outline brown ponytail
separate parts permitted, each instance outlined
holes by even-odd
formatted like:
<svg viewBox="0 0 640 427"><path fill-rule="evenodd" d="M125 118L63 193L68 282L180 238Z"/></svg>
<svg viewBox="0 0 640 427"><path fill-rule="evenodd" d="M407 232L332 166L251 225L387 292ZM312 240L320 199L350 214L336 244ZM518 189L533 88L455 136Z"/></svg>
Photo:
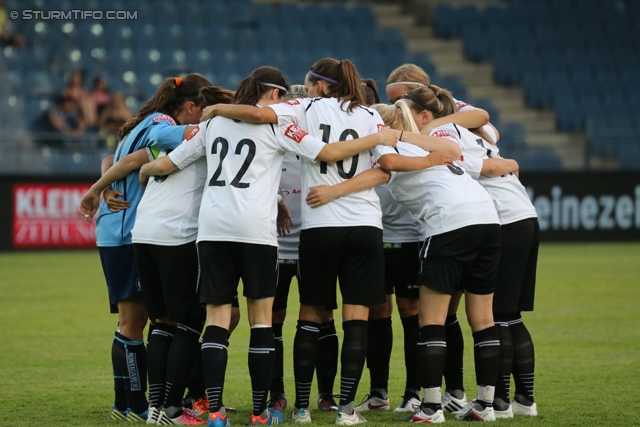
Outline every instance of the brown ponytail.
<svg viewBox="0 0 640 427"><path fill-rule="evenodd" d="M146 117L155 112L161 112L171 116L187 101L197 102L200 88L207 86L212 86L210 82L200 74L193 73L181 78L167 78L159 87L154 95L141 107L139 111L124 124L120 130L118 138L122 139L136 126L143 121Z"/></svg>
<svg viewBox="0 0 640 427"><path fill-rule="evenodd" d="M253 71L251 75L240 82L237 88L235 98L235 104L256 105L265 93L274 89L278 89L280 97L284 97L289 89L289 84L281 71L276 68L268 66L262 66ZM269 85L278 85L272 86Z"/></svg>
<svg viewBox="0 0 640 427"><path fill-rule="evenodd" d="M367 106L370 106L374 104L379 104L380 100L377 86L374 80L370 78L361 80L363 89L365 102L363 103Z"/></svg>
<svg viewBox="0 0 640 427"><path fill-rule="evenodd" d="M202 109L210 105L219 104L230 104L234 102L235 92L218 86L207 86L200 89L197 103L200 107Z"/></svg>
<svg viewBox="0 0 640 427"><path fill-rule="evenodd" d="M308 80L315 84L319 80L323 80L326 84L328 93L319 94L324 97L334 97L341 100L341 108L345 103L350 101L347 111L351 112L356 108L365 104L365 99L358 71L355 65L350 60L346 59L341 61L331 58L324 58L313 64L308 75Z"/></svg>
<svg viewBox="0 0 640 427"><path fill-rule="evenodd" d="M403 99L409 101L409 107L417 113L427 110L432 113L434 118L439 118L457 112L457 108L450 92L431 84L428 89L422 88L414 89L403 96Z"/></svg>

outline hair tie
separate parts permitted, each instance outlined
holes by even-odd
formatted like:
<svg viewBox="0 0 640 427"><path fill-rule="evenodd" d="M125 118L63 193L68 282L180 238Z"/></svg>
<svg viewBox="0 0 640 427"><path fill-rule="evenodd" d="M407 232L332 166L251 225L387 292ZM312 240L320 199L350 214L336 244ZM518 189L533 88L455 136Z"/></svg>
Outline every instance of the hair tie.
<svg viewBox="0 0 640 427"><path fill-rule="evenodd" d="M338 84L338 81L332 79L318 74L311 71L309 71L308 74L319 79L326 81L331 83Z"/></svg>
<svg viewBox="0 0 640 427"><path fill-rule="evenodd" d="M174 80L175 86L178 87L179 87L182 81L183 80L179 77L175 77Z"/></svg>
<svg viewBox="0 0 640 427"><path fill-rule="evenodd" d="M417 100L407 93L408 94L403 95L402 98L411 100L412 101L424 110L428 110L431 111L430 109Z"/></svg>
<svg viewBox="0 0 640 427"><path fill-rule="evenodd" d="M425 88L429 86L424 84L425 83L406 81L401 81L397 82L394 82L386 85L387 88L398 85L416 85L420 87Z"/></svg>
<svg viewBox="0 0 640 427"><path fill-rule="evenodd" d="M284 87L283 86L271 83L263 82L259 81L259 83L263 84L265 86L273 87L283 91L287 92L287 89Z"/></svg>

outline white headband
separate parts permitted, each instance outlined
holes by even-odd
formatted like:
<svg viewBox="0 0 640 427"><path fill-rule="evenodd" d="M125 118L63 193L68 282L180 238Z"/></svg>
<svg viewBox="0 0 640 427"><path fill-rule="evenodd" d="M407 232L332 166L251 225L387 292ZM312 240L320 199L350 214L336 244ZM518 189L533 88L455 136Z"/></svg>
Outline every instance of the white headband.
<svg viewBox="0 0 640 427"><path fill-rule="evenodd" d="M426 88L429 86L422 83L416 82L402 81L400 82L394 82L387 85L386 88L397 85L417 85L424 88Z"/></svg>
<svg viewBox="0 0 640 427"><path fill-rule="evenodd" d="M284 87L276 84L263 82L259 82L262 84L266 86L273 87L284 91L287 92L287 89Z"/></svg>

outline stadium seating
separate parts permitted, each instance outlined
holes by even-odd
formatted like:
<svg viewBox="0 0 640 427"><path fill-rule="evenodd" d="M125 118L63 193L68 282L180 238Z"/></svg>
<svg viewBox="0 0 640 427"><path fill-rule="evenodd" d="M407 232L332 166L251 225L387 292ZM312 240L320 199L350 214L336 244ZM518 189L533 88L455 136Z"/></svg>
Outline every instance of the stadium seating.
<svg viewBox="0 0 640 427"><path fill-rule="evenodd" d="M471 61L493 61L495 82L506 86L523 85L526 105L536 109L553 108L556 113L557 129L568 132L588 132L589 151L595 155L608 156L618 155L625 168L630 168L637 150L630 148L618 150L603 142L601 133L590 135L589 123L600 116L616 114L640 115L640 108L631 98L640 88L637 71L640 67L640 20L640 2L633 0L606 1L594 0L509 0L503 5L491 6L473 11L467 6L457 8L448 4L440 4L434 11L434 32L441 37L462 37L466 58ZM623 147L640 147L640 134L626 138ZM603 134L616 130L610 126Z"/></svg>
<svg viewBox="0 0 640 427"><path fill-rule="evenodd" d="M293 83L301 83L309 66L321 56L353 59L364 77L374 78L381 90L389 71L403 62L416 63L425 69L434 83L453 92L454 96L490 111L492 122L501 126L502 146L529 156L522 127L502 126L496 110L488 100L467 99L467 89L458 78L439 75L428 54L406 53L405 43L399 30L376 28L374 10L366 4L337 4L301 3L252 4L250 0L163 2L161 7L152 0L141 0L134 3L123 0L59 0L55 6L62 10L125 10L137 12L137 19L123 21L105 20L14 20L14 28L24 35L26 47L18 51L8 48L2 50L2 60L7 71L8 86L18 100L10 108L22 110L29 124L50 105L53 96L60 92L70 71L81 68L86 71L86 85L96 76L106 76L111 91L124 91L129 107L134 110L151 96L163 78L189 72L201 72L215 84L233 88L258 65L270 64L283 69ZM475 6L454 7L443 3L434 10L433 25L437 36L463 38L465 55L472 61L495 61L495 80L506 85L523 85L526 101L532 108L555 108L559 130L585 131L589 119L597 114L625 112L637 108L632 94L640 91L640 80L636 76L638 52L635 44L640 26L630 17L640 9L633 0L620 0L612 4L595 0L508 0L505 6L492 6L481 9ZM5 0L7 10L47 10L44 0ZM534 153L537 157L553 155ZM552 166L558 161L546 161Z"/></svg>

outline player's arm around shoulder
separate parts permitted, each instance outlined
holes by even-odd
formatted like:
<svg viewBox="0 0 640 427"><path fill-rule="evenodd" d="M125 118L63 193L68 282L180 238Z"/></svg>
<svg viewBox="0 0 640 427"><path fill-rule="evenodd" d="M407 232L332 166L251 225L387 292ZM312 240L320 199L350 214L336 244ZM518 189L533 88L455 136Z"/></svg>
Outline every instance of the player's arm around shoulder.
<svg viewBox="0 0 640 427"><path fill-rule="evenodd" d="M260 108L252 105L228 104L217 104L207 107L203 110L203 114L201 120L207 120L217 116L221 116L250 123L277 123L278 118L274 110L268 107L264 107Z"/></svg>
<svg viewBox="0 0 640 427"><path fill-rule="evenodd" d="M492 177L505 175L510 173L514 173L517 177L519 173L519 165L515 160L511 159L507 159L497 157L493 158L485 159L484 158L480 175Z"/></svg>
<svg viewBox="0 0 640 427"><path fill-rule="evenodd" d="M177 167L175 163L171 159L169 155L157 159L142 166L139 175L139 181L141 186L145 189L148 182L150 176L162 176L167 175L174 171Z"/></svg>
<svg viewBox="0 0 640 427"><path fill-rule="evenodd" d="M364 137L351 140L333 142L325 145L318 155L317 160L329 162L335 162L356 155L379 145L395 147L399 138L400 132L390 128L386 127L377 132L373 133Z"/></svg>
<svg viewBox="0 0 640 427"><path fill-rule="evenodd" d="M446 137L440 137L410 132L403 132L402 136L402 140L410 144L415 145L429 152L440 152L448 154L451 158L456 159L460 156L461 152L459 144L456 141Z"/></svg>
<svg viewBox="0 0 640 427"><path fill-rule="evenodd" d="M337 184L330 186L319 186L311 187L309 192L305 200L309 207L316 208L326 204L338 198L352 193L369 189L387 182L390 178L390 172L380 167L376 167L362 172L349 179Z"/></svg>

